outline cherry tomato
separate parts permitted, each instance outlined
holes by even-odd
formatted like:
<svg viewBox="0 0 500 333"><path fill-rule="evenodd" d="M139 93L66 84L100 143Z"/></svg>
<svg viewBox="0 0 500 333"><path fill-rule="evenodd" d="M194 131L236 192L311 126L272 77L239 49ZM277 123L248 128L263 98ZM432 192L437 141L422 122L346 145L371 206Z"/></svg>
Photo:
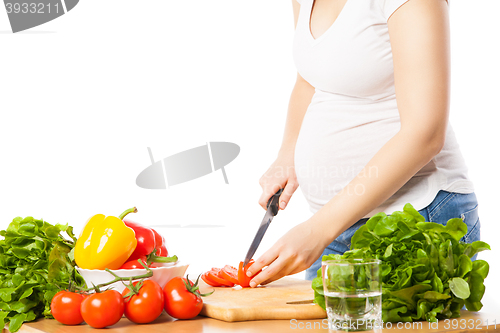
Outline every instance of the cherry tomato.
<svg viewBox="0 0 500 333"><path fill-rule="evenodd" d="M142 285L139 290L138 293L130 297L126 297L130 292L129 288L125 288L122 294L124 298L125 309L124 310L125 316L134 323L150 323L160 316L164 308L164 296L163 291L160 285L154 281L150 280L144 280ZM137 286L140 281L135 281L132 286Z"/></svg>
<svg viewBox="0 0 500 333"><path fill-rule="evenodd" d="M171 316L178 319L189 319L197 316L200 312L203 306L203 302L201 296L205 296L199 293L197 289L197 283L194 284L186 278L180 277L174 277L164 286L165 306L165 311Z"/></svg>
<svg viewBox="0 0 500 333"><path fill-rule="evenodd" d="M147 260L146 256L141 256L140 258L132 260L130 260L124 263L119 269L144 269L144 267L140 264L138 260L140 259L141 261L147 265ZM152 267L150 264L149 267Z"/></svg>
<svg viewBox="0 0 500 333"><path fill-rule="evenodd" d="M225 279L220 275L221 269L219 268L212 268L212 270L206 273L209 279L209 280L213 281L221 285L221 286L232 287L234 286L234 283L229 281Z"/></svg>
<svg viewBox="0 0 500 333"><path fill-rule="evenodd" d="M256 275L262 271L260 270L261 271L255 273L252 277L248 277L246 274L248 269L254 262L254 260L250 260L248 264L244 267L243 266L243 262L240 262L238 272L238 277L239 285L245 288L245 287L249 287L250 282L252 278Z"/></svg>
<svg viewBox="0 0 500 333"><path fill-rule="evenodd" d="M153 232L155 236L156 252L156 256L167 257L168 257L168 253L164 237L157 232L153 229L151 229Z"/></svg>
<svg viewBox="0 0 500 333"><path fill-rule="evenodd" d="M140 257L149 255L156 248L155 235L151 228L146 227L138 223L133 222L129 221L123 221L126 226L134 230L137 241L137 245L134 251L131 255L128 260L139 259Z"/></svg>
<svg viewBox="0 0 500 333"><path fill-rule="evenodd" d="M238 271L235 267L228 265L227 265L222 269L221 269L220 273L219 273L221 277L227 281L231 282L234 284L239 284L238 275Z"/></svg>
<svg viewBox="0 0 500 333"><path fill-rule="evenodd" d="M81 324L84 320L81 314L80 310L81 304L85 297L84 295L72 292L66 291L59 291L53 298L51 302L51 312L55 319L59 322L66 325L76 325Z"/></svg>
<svg viewBox="0 0 500 333"><path fill-rule="evenodd" d="M124 302L122 296L118 291L112 290L107 290L103 292L92 294L84 299L81 305L81 313L85 322L92 327L97 328L102 328L116 324L121 318L124 312Z"/></svg>

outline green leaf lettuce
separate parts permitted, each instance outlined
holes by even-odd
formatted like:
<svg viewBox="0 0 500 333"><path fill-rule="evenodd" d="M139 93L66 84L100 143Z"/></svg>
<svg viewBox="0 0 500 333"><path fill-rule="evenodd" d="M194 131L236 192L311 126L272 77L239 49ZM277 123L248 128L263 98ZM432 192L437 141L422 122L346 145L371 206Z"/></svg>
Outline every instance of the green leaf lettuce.
<svg viewBox="0 0 500 333"><path fill-rule="evenodd" d="M16 333L24 322L31 321L43 316L51 318L50 305L53 296L62 288L68 288L70 280L80 286L85 286L84 280L75 269L74 257L69 255L74 248L76 239L73 234L72 228L67 225L52 225L42 220L38 220L31 217L22 218L17 216L5 230L0 231L0 235L4 237L0 242L0 328L9 323L9 330ZM68 237L63 237L63 231Z"/></svg>
<svg viewBox="0 0 500 333"><path fill-rule="evenodd" d="M460 316L460 309L465 305L469 311L479 311L482 306L481 300L485 291L484 281L489 271L489 264L483 260L470 261L472 257L479 252L491 249L487 243L478 240L470 244L459 241L467 232L467 225L459 218L450 219L445 226L437 223L427 222L410 204L406 204L403 210L391 214L377 213L355 232L351 240L351 248L341 256L337 255L322 256L324 260L356 258L375 259L381 260L380 271L382 286L382 319L386 322L412 321L421 320L433 321ZM312 282L316 303L325 308L321 270ZM342 279L341 273L334 278Z"/></svg>

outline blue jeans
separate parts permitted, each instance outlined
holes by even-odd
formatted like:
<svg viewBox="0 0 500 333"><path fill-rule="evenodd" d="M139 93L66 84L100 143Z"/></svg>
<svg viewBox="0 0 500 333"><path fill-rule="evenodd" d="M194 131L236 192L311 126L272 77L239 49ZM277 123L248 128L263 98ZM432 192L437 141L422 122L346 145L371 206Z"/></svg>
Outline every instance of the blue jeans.
<svg viewBox="0 0 500 333"><path fill-rule="evenodd" d="M452 218L462 218L466 224L468 232L461 240L467 243L471 243L480 239L480 223L478 213L478 205L475 193L465 194L448 192L440 190L431 204L418 212L425 217L426 221L439 223L445 225L448 220ZM317 276L317 271L321 266L322 256L332 254L341 254L350 249L352 235L369 219L364 218L358 221L345 231L326 248L321 256L306 271L306 279L311 280ZM475 260L477 254L471 259Z"/></svg>

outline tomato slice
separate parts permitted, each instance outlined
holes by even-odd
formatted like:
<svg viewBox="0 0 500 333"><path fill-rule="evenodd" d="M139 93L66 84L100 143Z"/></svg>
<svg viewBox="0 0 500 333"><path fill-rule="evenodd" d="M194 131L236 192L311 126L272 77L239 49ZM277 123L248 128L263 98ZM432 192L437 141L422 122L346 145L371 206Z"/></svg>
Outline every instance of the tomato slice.
<svg viewBox="0 0 500 333"><path fill-rule="evenodd" d="M238 275L238 271L235 267L228 265L227 265L222 269L220 270L219 275L227 281L231 282L235 284L239 284Z"/></svg>
<svg viewBox="0 0 500 333"><path fill-rule="evenodd" d="M209 279L220 284L222 286L233 287L234 285L234 283L226 280L221 276L220 275L221 268L212 268L212 270L208 272L207 273Z"/></svg>
<svg viewBox="0 0 500 333"><path fill-rule="evenodd" d="M201 276L202 280L206 282L209 285L213 287L219 287L222 285L211 280L208 276L208 272L201 274Z"/></svg>
<svg viewBox="0 0 500 333"><path fill-rule="evenodd" d="M261 272L261 269L260 271L255 273L252 277L248 277L246 274L248 269L254 262L253 258L244 268L243 266L243 262L240 262L238 272L238 280L239 285L245 288L250 286L250 282L254 276L255 276Z"/></svg>
<svg viewBox="0 0 500 333"><path fill-rule="evenodd" d="M243 262L240 262L238 270L234 266L227 265L223 268L215 268L215 267L201 275L201 279L211 286L216 287L232 287L236 284L238 284L245 288L249 286L251 279L261 271L257 272L251 277L246 276L247 270L254 262L253 258L244 268L243 266Z"/></svg>
<svg viewBox="0 0 500 333"><path fill-rule="evenodd" d="M242 287L249 287L249 284L251 280L251 278L246 276L246 272L249 266L253 265L253 261L250 261L244 268L243 266L244 262L240 262L238 272L238 277L239 285Z"/></svg>

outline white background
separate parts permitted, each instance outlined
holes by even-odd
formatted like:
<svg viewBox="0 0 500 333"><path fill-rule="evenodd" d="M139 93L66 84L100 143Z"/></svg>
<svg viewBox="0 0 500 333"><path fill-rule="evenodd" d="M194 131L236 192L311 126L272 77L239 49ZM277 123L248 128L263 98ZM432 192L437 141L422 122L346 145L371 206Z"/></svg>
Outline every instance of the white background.
<svg viewBox="0 0 500 333"><path fill-rule="evenodd" d="M54 223L70 223L79 232L88 218L95 214L117 215L134 204L139 210L134 219L145 224L165 226L157 229L166 237L170 252L191 265L188 272L192 277L213 266L236 265L243 258L264 213L257 203L260 193L258 179L275 158L281 139L288 100L296 76L292 56L293 19L291 1L210 1L122 0L90 1L86 0L59 19L22 33L11 34L6 12L0 10L0 119L0 189L1 193L0 226L3 230L14 217L30 215ZM452 0L450 8L452 39L452 85L451 120L468 165L480 204L481 236L494 250L479 255L490 263L484 311L493 312L499 303L500 289L494 282L500 278L498 238L499 226L498 131L500 59L498 40L500 3L496 0ZM227 141L236 143L242 148L239 157L226 167L229 185L225 185L221 171L165 190L144 190L135 185L135 177L151 163L146 147L151 147L156 160L201 145L208 141ZM311 214L299 190L287 208L273 222L257 253L261 254L291 227L306 220ZM166 227L189 224L224 225L217 228Z"/></svg>

